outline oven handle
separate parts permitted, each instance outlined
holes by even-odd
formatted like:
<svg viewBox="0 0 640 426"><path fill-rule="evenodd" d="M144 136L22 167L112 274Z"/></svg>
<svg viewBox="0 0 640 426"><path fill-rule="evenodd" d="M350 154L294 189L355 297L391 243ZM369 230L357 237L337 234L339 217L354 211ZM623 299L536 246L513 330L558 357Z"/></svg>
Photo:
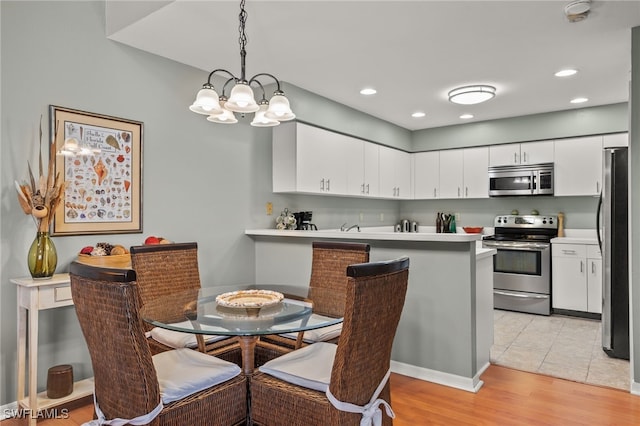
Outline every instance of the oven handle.
<svg viewBox="0 0 640 426"><path fill-rule="evenodd" d="M550 249L550 244L542 243L510 243L506 244L497 242L489 241L483 241L483 246L499 249L511 249L515 250L538 251L544 251Z"/></svg>
<svg viewBox="0 0 640 426"><path fill-rule="evenodd" d="M496 290L494 290L494 294L502 295L504 296L521 298L532 299L547 299L549 295L540 295L528 294L507 292Z"/></svg>

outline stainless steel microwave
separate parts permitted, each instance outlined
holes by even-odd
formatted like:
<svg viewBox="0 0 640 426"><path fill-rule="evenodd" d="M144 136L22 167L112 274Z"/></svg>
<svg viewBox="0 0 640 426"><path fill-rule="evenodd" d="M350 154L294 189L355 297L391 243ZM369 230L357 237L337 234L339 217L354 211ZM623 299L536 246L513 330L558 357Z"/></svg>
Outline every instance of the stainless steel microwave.
<svg viewBox="0 0 640 426"><path fill-rule="evenodd" d="M489 196L493 197L504 196L524 196L553 195L554 191L554 167L553 163L542 163L540 164L497 166L493 166L488 168L489 180Z"/></svg>

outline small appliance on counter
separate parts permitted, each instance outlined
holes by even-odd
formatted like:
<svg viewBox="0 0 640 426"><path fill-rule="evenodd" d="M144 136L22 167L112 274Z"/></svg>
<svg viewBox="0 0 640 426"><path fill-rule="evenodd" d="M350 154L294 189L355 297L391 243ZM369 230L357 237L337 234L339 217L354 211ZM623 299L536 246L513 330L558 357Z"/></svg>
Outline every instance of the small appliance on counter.
<svg viewBox="0 0 640 426"><path fill-rule="evenodd" d="M295 230L313 230L318 231L317 226L311 222L312 218L312 211L304 211L302 212L292 213L296 219L297 226Z"/></svg>
<svg viewBox="0 0 640 426"><path fill-rule="evenodd" d="M407 219L402 219L399 223L395 225L394 230L396 232L410 232L417 233L419 230L419 226L418 222L414 221L411 221Z"/></svg>

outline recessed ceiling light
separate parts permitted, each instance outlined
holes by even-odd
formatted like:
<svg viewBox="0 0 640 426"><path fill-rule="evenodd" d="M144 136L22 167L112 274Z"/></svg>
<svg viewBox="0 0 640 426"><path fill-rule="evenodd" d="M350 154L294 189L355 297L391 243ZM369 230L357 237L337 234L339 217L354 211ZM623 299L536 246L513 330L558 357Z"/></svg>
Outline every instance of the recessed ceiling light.
<svg viewBox="0 0 640 426"><path fill-rule="evenodd" d="M458 118L465 119L470 119L474 117L474 115L472 114L463 114Z"/></svg>
<svg viewBox="0 0 640 426"><path fill-rule="evenodd" d="M372 95L377 93L377 91L373 88L365 88L360 91L360 94L365 95Z"/></svg>
<svg viewBox="0 0 640 426"><path fill-rule="evenodd" d="M495 96L496 89L492 86L486 85L473 85L456 88L450 91L448 94L449 101L458 104L468 105L477 104L489 100Z"/></svg>
<svg viewBox="0 0 640 426"><path fill-rule="evenodd" d="M571 103L575 104L587 102L590 99L583 97L577 97L579 98L575 98L570 101Z"/></svg>
<svg viewBox="0 0 640 426"><path fill-rule="evenodd" d="M564 69L559 71L554 74L557 77L565 77L575 75L578 71L575 69Z"/></svg>
<svg viewBox="0 0 640 426"><path fill-rule="evenodd" d="M421 118L426 116L426 114L425 113L421 111L418 111L411 114L411 116L415 118Z"/></svg>

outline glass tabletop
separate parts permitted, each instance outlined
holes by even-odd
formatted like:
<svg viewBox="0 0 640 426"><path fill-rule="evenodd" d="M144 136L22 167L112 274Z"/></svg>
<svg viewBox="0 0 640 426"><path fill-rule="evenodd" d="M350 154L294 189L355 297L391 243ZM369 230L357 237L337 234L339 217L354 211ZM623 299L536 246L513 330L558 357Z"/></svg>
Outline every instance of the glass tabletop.
<svg viewBox="0 0 640 426"><path fill-rule="evenodd" d="M198 290L179 291L156 298L154 305L141 306L141 316L147 322L155 326L176 331L207 335L252 336L288 333L316 329L340 323L343 319L313 315L312 302L306 299L308 288L303 287L276 285L235 285L225 286L204 287ZM280 301L279 294L283 297Z"/></svg>

